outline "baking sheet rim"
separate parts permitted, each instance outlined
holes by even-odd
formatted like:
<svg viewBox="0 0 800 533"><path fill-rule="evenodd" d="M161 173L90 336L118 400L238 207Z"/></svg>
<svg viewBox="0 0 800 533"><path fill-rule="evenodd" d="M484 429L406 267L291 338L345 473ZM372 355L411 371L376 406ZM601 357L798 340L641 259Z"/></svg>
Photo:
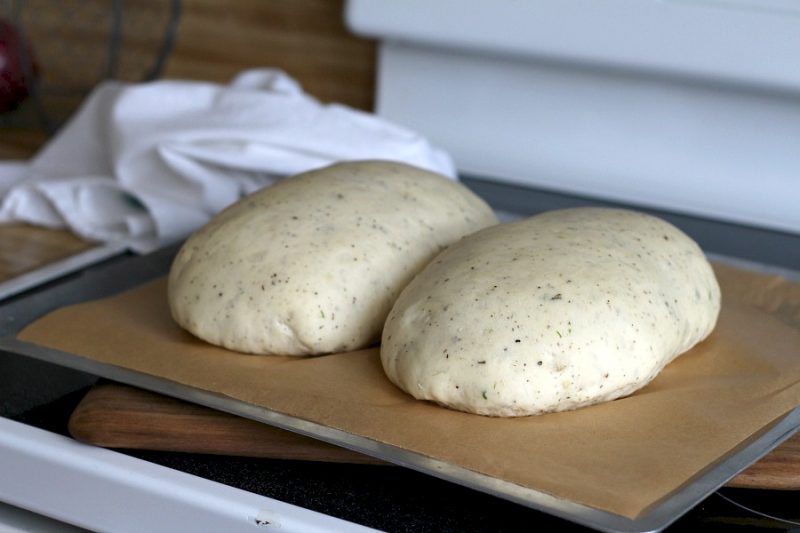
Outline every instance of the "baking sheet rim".
<svg viewBox="0 0 800 533"><path fill-rule="evenodd" d="M736 450L692 479L672 494L635 518L629 518L556 497L529 487L525 487L391 445L225 396L126 368L93 360L82 356L7 337L0 339L0 349L56 364L240 416L340 446L486 493L599 530L631 533L657 531L666 527L731 479L800 430L800 407L793 409L764 431L745 442Z"/></svg>

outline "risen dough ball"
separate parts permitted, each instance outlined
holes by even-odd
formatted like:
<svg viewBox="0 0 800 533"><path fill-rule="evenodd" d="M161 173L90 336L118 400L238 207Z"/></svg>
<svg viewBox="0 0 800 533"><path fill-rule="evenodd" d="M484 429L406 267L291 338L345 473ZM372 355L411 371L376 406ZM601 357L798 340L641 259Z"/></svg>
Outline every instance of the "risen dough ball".
<svg viewBox="0 0 800 533"><path fill-rule="evenodd" d="M644 386L673 359L706 337L714 328L720 307L720 289L710 266L697 244L675 227L655 217L624 210L585 208L550 212L522 221L490 227L461 240L439 255L403 290L386 321L381 348L382 365L391 381L418 399L430 400L458 410L493 416L519 416L574 409L624 396Z"/></svg>
<svg viewBox="0 0 800 533"><path fill-rule="evenodd" d="M464 186L433 173L403 164L387 162L357 162L339 164L289 178L249 196L217 215L184 244L172 266L169 278L169 304L176 323L203 340L235 350L259 354L302 355L330 353L361 348L377 342L388 311L403 287L436 253L463 236L497 222L491 208Z"/></svg>

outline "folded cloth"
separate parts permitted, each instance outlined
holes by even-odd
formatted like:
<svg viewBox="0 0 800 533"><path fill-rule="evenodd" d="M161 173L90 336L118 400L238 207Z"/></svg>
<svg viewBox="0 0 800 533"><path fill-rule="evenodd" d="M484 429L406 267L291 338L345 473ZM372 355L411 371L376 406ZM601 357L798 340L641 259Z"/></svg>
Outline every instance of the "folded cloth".
<svg viewBox="0 0 800 533"><path fill-rule="evenodd" d="M344 160L385 159L406 162L455 178L455 171L449 156L419 135L370 114L336 104L323 105L303 91L296 81L277 69L246 70L229 85L184 81L159 81L141 84L103 82L93 91L71 121L29 162L0 162L0 222L21 221L51 227L67 227L90 241L126 241L132 249L143 252L182 238L242 196L286 176Z"/></svg>

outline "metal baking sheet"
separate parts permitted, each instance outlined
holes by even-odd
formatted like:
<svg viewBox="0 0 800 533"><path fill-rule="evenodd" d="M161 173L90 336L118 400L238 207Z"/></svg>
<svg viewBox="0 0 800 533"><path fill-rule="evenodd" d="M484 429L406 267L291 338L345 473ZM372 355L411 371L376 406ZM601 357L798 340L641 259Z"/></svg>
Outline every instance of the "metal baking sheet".
<svg viewBox="0 0 800 533"><path fill-rule="evenodd" d="M46 348L17 340L15 336L26 325L53 310L67 305L109 296L134 287L166 274L177 247L171 247L146 256L125 258L117 263L91 269L69 282L43 288L12 300L0 307L0 349L72 368L248 418L335 444L521 504L601 531L639 532L658 531L666 527L743 470L769 452L800 429L800 408L795 409L769 428L746 443L724 460L712 466L681 489L636 519L631 519L554 497L539 491L480 474L455 465L431 459L409 451L229 398L123 368L98 362L73 354Z"/></svg>

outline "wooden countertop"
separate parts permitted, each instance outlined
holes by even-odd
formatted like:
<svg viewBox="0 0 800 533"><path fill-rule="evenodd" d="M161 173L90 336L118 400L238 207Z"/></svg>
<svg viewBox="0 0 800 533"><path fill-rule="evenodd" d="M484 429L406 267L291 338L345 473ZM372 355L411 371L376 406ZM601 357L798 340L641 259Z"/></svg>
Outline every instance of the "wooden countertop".
<svg viewBox="0 0 800 533"><path fill-rule="evenodd" d="M8 225L0 225L0 282L6 281L25 273L30 272L90 248L92 244L74 235L70 231L49 229L22 224L12 224Z"/></svg>

